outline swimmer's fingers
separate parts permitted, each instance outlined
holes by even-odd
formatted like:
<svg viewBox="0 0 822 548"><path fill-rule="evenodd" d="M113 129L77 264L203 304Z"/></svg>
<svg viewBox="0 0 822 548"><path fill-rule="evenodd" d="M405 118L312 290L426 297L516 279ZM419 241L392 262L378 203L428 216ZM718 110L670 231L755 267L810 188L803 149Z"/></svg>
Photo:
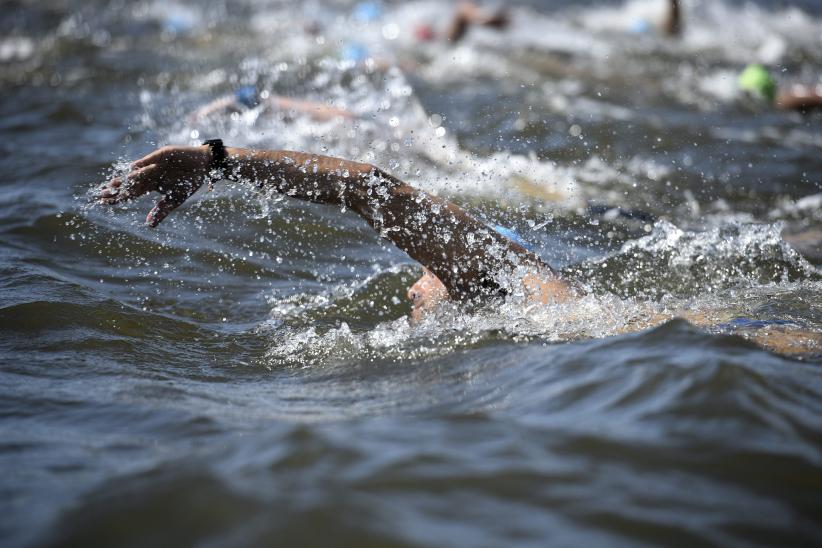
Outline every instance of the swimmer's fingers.
<svg viewBox="0 0 822 548"><path fill-rule="evenodd" d="M172 211L181 205L198 190L203 183L203 179L196 177L185 176L187 177L178 178L161 181L156 190L164 195L162 199L158 201L146 217L146 223L151 227L155 227Z"/></svg>
<svg viewBox="0 0 822 548"><path fill-rule="evenodd" d="M97 196L102 203L109 204L114 204L126 201L140 196L150 191L158 189L160 182L160 175L161 171L157 165L149 165L132 171L124 177L118 177L113 179L102 187L98 193Z"/></svg>
<svg viewBox="0 0 822 548"><path fill-rule="evenodd" d="M156 226L175 209L184 203L196 190L194 187L193 190L176 192L164 195L149 212L146 218L146 224L153 228Z"/></svg>
<svg viewBox="0 0 822 548"><path fill-rule="evenodd" d="M150 227L155 227L172 211L181 205L198 190L202 183L186 178L168 177L162 168L156 165L150 165L131 172L124 178L116 178L105 185L100 191L97 196L102 203L109 204L114 204L130 200L152 191L160 192L163 196L151 210L146 218L146 222Z"/></svg>
<svg viewBox="0 0 822 548"><path fill-rule="evenodd" d="M195 193L207 177L211 156L210 147L203 145L194 147L176 146L167 146L157 150L131 164L131 171L127 176L115 178L101 188L96 197L103 203L114 204L132 199L152 191L160 192L164 196L150 212L145 222L153 227L157 225L174 209Z"/></svg>

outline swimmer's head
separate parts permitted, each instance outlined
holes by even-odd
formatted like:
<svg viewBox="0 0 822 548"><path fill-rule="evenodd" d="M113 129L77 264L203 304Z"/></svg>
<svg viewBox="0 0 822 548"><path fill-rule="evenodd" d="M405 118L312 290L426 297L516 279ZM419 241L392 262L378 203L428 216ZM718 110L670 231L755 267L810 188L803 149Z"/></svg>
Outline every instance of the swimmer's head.
<svg viewBox="0 0 822 548"><path fill-rule="evenodd" d="M235 90L235 99L237 102L250 109L255 108L259 103L259 94L255 85L245 85Z"/></svg>
<svg viewBox="0 0 822 548"><path fill-rule="evenodd" d="M354 7L353 16L358 22L368 23L376 21L382 15L382 10L379 3L371 1L366 1L358 4Z"/></svg>
<svg viewBox="0 0 822 548"><path fill-rule="evenodd" d="M532 246L521 237L517 232L510 228L505 227L500 225L494 225L489 227L499 234L503 236L520 246L529 251L532 251Z"/></svg>
<svg viewBox="0 0 822 548"><path fill-rule="evenodd" d="M408 289L407 296L412 305L411 318L415 321L421 320L424 315L439 303L448 299L448 293L444 284L430 271L426 268L423 268L423 275Z"/></svg>
<svg viewBox="0 0 822 548"><path fill-rule="evenodd" d="M434 40L436 36L433 26L429 24L419 24L414 29L414 36L417 41L424 42L430 42Z"/></svg>
<svg viewBox="0 0 822 548"><path fill-rule="evenodd" d="M448 292L442 281L427 268L423 268L423 275L408 289L407 296L412 304L411 319L418 322L424 315L439 303L448 299ZM499 225L488 225L492 230L529 251L533 251L532 246L527 242L513 229Z"/></svg>
<svg viewBox="0 0 822 548"><path fill-rule="evenodd" d="M369 50L363 44L352 42L344 45L343 46L340 51L340 56L343 61L349 61L353 63L360 63L369 58Z"/></svg>
<svg viewBox="0 0 822 548"><path fill-rule="evenodd" d="M769 101L773 101L776 95L776 90L777 86L775 81L764 67L758 64L750 64L743 70L738 79L738 85L742 90L758 97Z"/></svg>
<svg viewBox="0 0 822 548"><path fill-rule="evenodd" d="M631 23L628 30L632 33L637 34L645 34L650 33L653 29L653 27L649 21L643 18L635 18Z"/></svg>
<svg viewBox="0 0 822 548"><path fill-rule="evenodd" d="M162 29L165 34L178 35L185 34L193 30L196 26L197 21L191 14L181 11L172 10L174 11L162 19Z"/></svg>
<svg viewBox="0 0 822 548"><path fill-rule="evenodd" d="M314 36L319 36L323 31L323 26L319 21L315 20L308 20L303 22L303 31L308 34Z"/></svg>

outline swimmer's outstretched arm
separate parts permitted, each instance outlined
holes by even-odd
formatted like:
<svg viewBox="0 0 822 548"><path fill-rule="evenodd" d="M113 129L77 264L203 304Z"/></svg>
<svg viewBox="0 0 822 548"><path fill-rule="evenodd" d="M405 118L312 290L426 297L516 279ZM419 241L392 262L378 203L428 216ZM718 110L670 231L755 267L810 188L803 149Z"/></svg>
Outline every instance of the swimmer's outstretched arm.
<svg viewBox="0 0 822 548"><path fill-rule="evenodd" d="M234 95L225 95L214 100L192 112L188 117L188 121L191 123L207 118L215 114L229 114L237 112L241 112L245 109L236 99Z"/></svg>
<svg viewBox="0 0 822 548"><path fill-rule="evenodd" d="M253 181L259 185L298 199L349 208L365 219L374 229L432 272L442 281L451 297L462 300L496 292L495 274L522 265L534 273L552 280L558 292L567 291L566 284L554 276L550 268L535 255L491 229L455 204L412 187L374 166L331 157L288 151L262 151L226 147L231 178ZM174 146L159 149L132 164L130 173L125 178L115 178L102 187L97 196L103 203L114 204L154 191L164 195L147 216L146 223L154 227L196 191L208 177L211 152L207 146L184 147Z"/></svg>
<svg viewBox="0 0 822 548"><path fill-rule="evenodd" d="M354 115L349 111L318 102L280 96L271 96L261 102L263 110L280 111L288 111L305 115L314 120L324 122L338 118L353 119ZM191 124L216 114L229 114L246 110L245 106L238 101L235 95L225 95L201 107L190 114L188 119Z"/></svg>
<svg viewBox="0 0 822 548"><path fill-rule="evenodd" d="M677 36L681 34L682 26L679 0L670 0L668 6L668 10L665 18L661 26L663 32L670 36Z"/></svg>
<svg viewBox="0 0 822 548"><path fill-rule="evenodd" d="M500 9L495 11L485 11L472 1L463 1L458 5L453 17L445 32L445 36L448 41L456 43L463 38L468 29L471 25L492 27L498 29L504 28L509 22L508 12L504 9Z"/></svg>
<svg viewBox="0 0 822 548"><path fill-rule="evenodd" d="M800 112L809 112L813 110L822 109L822 94L816 89L805 86L793 86L793 87L778 94L775 100L775 104L779 109L786 110L792 110Z"/></svg>
<svg viewBox="0 0 822 548"><path fill-rule="evenodd" d="M265 108L274 110L291 111L306 115L314 120L323 122L332 120L338 118L353 119L354 115L349 111L314 101L305 100L281 96L270 96L263 104Z"/></svg>

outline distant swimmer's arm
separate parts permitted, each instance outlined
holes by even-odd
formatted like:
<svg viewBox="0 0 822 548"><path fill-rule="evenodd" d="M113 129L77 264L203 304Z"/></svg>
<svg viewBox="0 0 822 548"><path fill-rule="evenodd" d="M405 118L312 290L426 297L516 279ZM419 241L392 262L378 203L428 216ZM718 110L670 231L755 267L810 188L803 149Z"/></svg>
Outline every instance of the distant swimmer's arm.
<svg viewBox="0 0 822 548"><path fill-rule="evenodd" d="M775 100L775 104L779 109L786 110L792 110L802 112L807 112L822 108L822 94L815 89L804 86L793 86L793 87L778 94Z"/></svg>
<svg viewBox="0 0 822 548"><path fill-rule="evenodd" d="M298 199L349 208L364 218L374 229L432 272L441 280L452 298L463 299L497 292L496 276L502 271L513 271L517 266L548 278L550 291L568 291L567 287L537 256L488 227L455 204L412 187L374 166L331 157L288 151L260 151L226 147L230 177L253 181L259 185ZM114 179L102 187L97 197L104 203L119 203L155 190L164 195L147 216L146 222L154 227L196 191L208 176L212 153L207 146L195 147L164 147L135 162L127 177Z"/></svg>
<svg viewBox="0 0 822 548"><path fill-rule="evenodd" d="M468 29L472 25L478 25L491 27L499 29L504 28L509 22L508 14L503 8L492 12L483 10L476 3L469 1L463 1L458 6L450 23L445 33L446 39L451 42L457 42L463 38Z"/></svg>
<svg viewBox="0 0 822 548"><path fill-rule="evenodd" d="M275 110L280 110L297 112L306 115L315 120L320 122L332 120L338 118L351 119L355 117L350 111L318 102L279 96L271 96L263 103L265 107Z"/></svg>
<svg viewBox="0 0 822 548"><path fill-rule="evenodd" d="M354 118L353 114L347 110L327 105L319 102L280 96L271 96L259 102L256 96L256 90L252 96L247 91L248 85L234 94L221 97L199 108L189 116L189 122L193 123L217 114L222 115L242 112L260 104L266 110L295 112L321 122L332 120L337 118L350 119ZM242 90L243 94L239 95Z"/></svg>
<svg viewBox="0 0 822 548"><path fill-rule="evenodd" d="M677 36L681 34L682 26L679 0L669 0L668 11L664 20L661 26L663 32L670 36Z"/></svg>
<svg viewBox="0 0 822 548"><path fill-rule="evenodd" d="M237 101L234 95L226 95L215 100L199 108L190 114L188 119L190 123L206 118L215 114L228 114L244 110L243 106Z"/></svg>

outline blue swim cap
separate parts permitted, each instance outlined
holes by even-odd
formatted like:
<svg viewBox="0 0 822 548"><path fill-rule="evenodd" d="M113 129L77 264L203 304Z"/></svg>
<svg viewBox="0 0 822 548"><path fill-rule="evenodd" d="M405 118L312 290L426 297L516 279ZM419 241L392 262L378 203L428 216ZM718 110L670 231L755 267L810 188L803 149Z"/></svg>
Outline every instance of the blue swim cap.
<svg viewBox="0 0 822 548"><path fill-rule="evenodd" d="M360 3L355 6L353 13L355 19L361 22L373 22L381 16L381 6L376 2L370 2L366 1Z"/></svg>
<svg viewBox="0 0 822 548"><path fill-rule="evenodd" d="M645 19L641 18L637 18L632 21L629 27L629 32L637 34L644 34L649 33L652 29L652 25Z"/></svg>
<svg viewBox="0 0 822 548"><path fill-rule="evenodd" d="M260 103L256 86L250 85L240 87L236 90L234 95L236 101L250 109L255 107Z"/></svg>
<svg viewBox="0 0 822 548"><path fill-rule="evenodd" d="M168 33L177 34L185 33L193 29L194 23L191 19L180 15L170 15L164 19L162 23L163 31Z"/></svg>
<svg viewBox="0 0 822 548"><path fill-rule="evenodd" d="M361 44L352 42L344 45L340 52L341 58L346 61L357 63L364 61L370 56L367 48Z"/></svg>
<svg viewBox="0 0 822 548"><path fill-rule="evenodd" d="M515 243L526 249L526 250L533 251L532 246L525 241L517 232L512 229L499 225L494 225L489 227L499 234L505 237Z"/></svg>

